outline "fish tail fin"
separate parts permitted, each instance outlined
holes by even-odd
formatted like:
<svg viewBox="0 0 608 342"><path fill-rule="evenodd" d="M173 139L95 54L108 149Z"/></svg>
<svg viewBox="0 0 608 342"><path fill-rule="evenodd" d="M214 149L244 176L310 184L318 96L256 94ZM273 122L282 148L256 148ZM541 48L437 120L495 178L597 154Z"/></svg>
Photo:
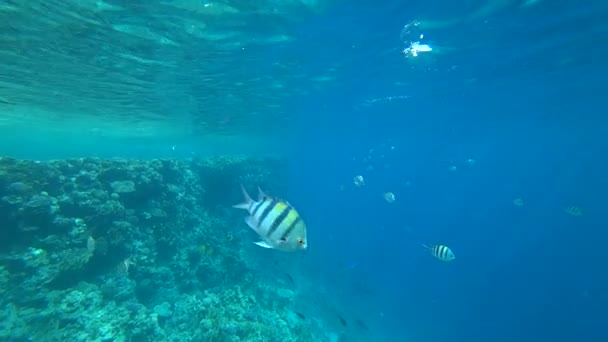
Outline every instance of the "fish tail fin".
<svg viewBox="0 0 608 342"><path fill-rule="evenodd" d="M424 243L420 243L420 244L424 249L428 250L432 249L432 246L430 246Z"/></svg>
<svg viewBox="0 0 608 342"><path fill-rule="evenodd" d="M234 208L236 208L248 210L254 202L250 196L247 192L244 186L241 183L241 190L243 194L244 200L245 201L239 204L233 205Z"/></svg>

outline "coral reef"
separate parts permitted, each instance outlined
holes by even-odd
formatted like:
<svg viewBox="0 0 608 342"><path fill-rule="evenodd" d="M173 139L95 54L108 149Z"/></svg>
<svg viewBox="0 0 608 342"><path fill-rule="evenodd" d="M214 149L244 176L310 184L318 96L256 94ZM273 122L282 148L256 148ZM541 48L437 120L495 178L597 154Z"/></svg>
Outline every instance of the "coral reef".
<svg viewBox="0 0 608 342"><path fill-rule="evenodd" d="M274 190L281 186L282 163L278 160L231 157L190 160L109 160L89 158L39 162L0 157L0 340L32 341L323 341L325 337L318 324L297 318L289 309L294 294L292 290L273 286L257 273L245 250L252 245L250 233L242 224L242 214L229 208L240 199L238 183Z"/></svg>

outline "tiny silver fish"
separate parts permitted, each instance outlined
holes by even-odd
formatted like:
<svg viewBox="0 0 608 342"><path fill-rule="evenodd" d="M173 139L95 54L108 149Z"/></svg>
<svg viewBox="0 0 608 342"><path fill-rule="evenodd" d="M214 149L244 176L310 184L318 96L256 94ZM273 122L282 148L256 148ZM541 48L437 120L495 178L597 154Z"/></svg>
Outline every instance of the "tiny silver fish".
<svg viewBox="0 0 608 342"><path fill-rule="evenodd" d="M258 201L254 201L249 195L241 184L241 187L245 201L232 207L248 210L250 216L246 217L245 221L263 240L254 243L265 248L272 248L284 251L292 251L303 250L307 248L306 230L306 226L297 211L287 202L266 195L262 190L258 188L259 195Z"/></svg>

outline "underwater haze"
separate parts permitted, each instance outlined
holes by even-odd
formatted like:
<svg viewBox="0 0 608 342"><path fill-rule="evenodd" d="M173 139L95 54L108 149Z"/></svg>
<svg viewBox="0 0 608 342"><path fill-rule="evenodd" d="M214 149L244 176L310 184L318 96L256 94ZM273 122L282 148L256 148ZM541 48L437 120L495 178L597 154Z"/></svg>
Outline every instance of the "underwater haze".
<svg viewBox="0 0 608 342"><path fill-rule="evenodd" d="M603 248L608 244L608 114L608 2L552 0L378 1L302 0L139 1L107 0L0 1L0 341L274 341L278 342L569 341L608 341L608 262Z"/></svg>

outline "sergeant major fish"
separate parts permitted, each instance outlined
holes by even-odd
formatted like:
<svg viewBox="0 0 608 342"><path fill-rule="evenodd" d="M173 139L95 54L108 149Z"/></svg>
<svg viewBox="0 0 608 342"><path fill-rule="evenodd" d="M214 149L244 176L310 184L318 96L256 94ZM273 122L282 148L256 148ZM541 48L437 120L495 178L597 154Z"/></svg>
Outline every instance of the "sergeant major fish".
<svg viewBox="0 0 608 342"><path fill-rule="evenodd" d="M255 244L265 248L272 248L284 251L293 251L302 250L307 248L306 227L302 219L296 210L287 202L268 196L258 187L259 194L258 201L254 201L241 184L241 187L245 201L232 207L248 210L250 216L246 217L245 222L263 239Z"/></svg>
<svg viewBox="0 0 608 342"><path fill-rule="evenodd" d="M448 246L442 245L438 245L430 246L423 244L422 246L428 250L434 257L441 261L446 262L450 262L454 260L455 256L453 252Z"/></svg>

